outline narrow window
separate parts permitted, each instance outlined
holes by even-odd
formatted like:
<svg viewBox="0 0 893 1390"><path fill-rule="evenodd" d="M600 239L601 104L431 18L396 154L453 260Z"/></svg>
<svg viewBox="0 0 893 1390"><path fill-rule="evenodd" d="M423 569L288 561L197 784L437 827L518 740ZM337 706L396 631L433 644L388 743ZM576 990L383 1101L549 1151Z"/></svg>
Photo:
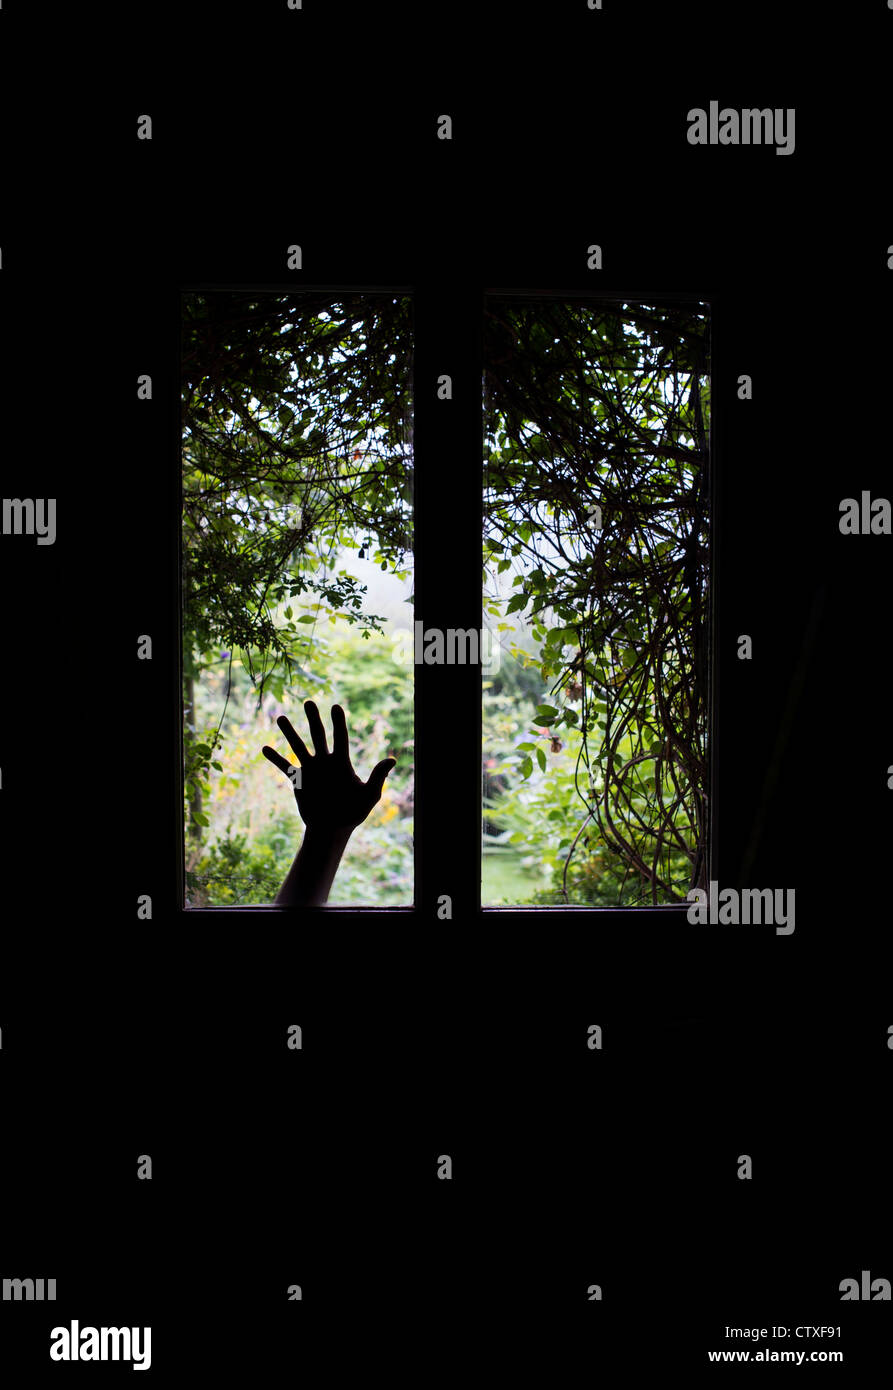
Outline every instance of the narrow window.
<svg viewBox="0 0 893 1390"><path fill-rule="evenodd" d="M303 701L314 700L332 746L331 705L346 711L351 763L363 781L382 758L397 758L380 801L353 833L328 899L333 904L391 907L412 903L413 706L412 617L412 329L410 299L396 295L310 292L299 295L207 292L182 296L182 628L185 894L187 907L272 904L295 856L304 829L288 779L260 754L265 744L297 763L275 721L284 714L311 748Z"/></svg>
<svg viewBox="0 0 893 1390"><path fill-rule="evenodd" d="M482 904L578 906L656 905L682 901L691 886L707 884L710 541L708 305L488 297L484 338L484 618L499 649L483 678L483 809Z"/></svg>

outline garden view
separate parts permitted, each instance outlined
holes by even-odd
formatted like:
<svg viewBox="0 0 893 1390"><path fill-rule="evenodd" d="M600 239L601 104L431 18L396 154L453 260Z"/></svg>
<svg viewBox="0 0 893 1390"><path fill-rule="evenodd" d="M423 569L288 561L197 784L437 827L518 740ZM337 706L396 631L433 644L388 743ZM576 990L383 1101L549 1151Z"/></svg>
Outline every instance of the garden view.
<svg viewBox="0 0 893 1390"><path fill-rule="evenodd" d="M703 878L706 840L709 382L706 308L490 299L484 323L483 621L500 653L482 672L482 903L596 905L676 901ZM283 713L304 731L303 700L346 709L352 763L362 778L384 756L398 759L379 803L353 836L328 901L336 905L403 906L413 901L413 664L397 657L397 637L413 629L412 311L408 298L373 294L226 294L183 296L182 546L184 815L187 907L272 903L294 857L302 828L291 793L260 753L263 743L283 746L274 722Z"/></svg>

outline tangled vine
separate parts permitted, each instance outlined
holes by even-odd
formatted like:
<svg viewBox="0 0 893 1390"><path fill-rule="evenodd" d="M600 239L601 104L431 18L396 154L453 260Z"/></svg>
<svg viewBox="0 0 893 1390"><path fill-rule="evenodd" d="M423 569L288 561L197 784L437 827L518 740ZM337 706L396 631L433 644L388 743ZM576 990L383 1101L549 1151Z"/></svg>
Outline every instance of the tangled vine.
<svg viewBox="0 0 893 1390"><path fill-rule="evenodd" d="M704 306L489 300L485 334L485 560L515 580L505 613L526 613L539 645L539 664L557 705L545 707L553 737L561 724L580 730L574 785L586 812L565 857L561 892L568 901L568 870L594 827L621 875L627 901L677 901L705 882L708 817L709 357L708 325Z"/></svg>

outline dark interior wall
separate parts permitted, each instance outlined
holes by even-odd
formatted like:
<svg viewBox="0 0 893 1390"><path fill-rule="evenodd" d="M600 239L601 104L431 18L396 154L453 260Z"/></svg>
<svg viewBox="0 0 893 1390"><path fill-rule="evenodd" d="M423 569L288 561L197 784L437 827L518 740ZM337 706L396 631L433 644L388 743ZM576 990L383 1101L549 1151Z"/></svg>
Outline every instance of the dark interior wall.
<svg viewBox="0 0 893 1390"><path fill-rule="evenodd" d="M1 235L5 494L58 498L57 542L0 537L5 594L0 814L5 906L0 960L2 1277L56 1277L54 1307L0 1303L1 1349L39 1383L55 1323L153 1325L156 1375L264 1365L303 1375L317 1353L345 1372L386 1361L408 1377L481 1363L515 1375L550 1361L564 1381L574 1365L693 1369L731 1342L724 1327L790 1327L769 1349L843 1349L847 1367L868 1368L889 1329L888 1304L840 1302L841 1280L893 1276L883 1123L889 1088L889 704L885 654L891 536L841 536L838 505L845 496L891 496L886 434L891 225L878 174L887 159L879 53L887 15L843 15L834 37L810 21L823 56L813 69L799 61L795 7L737 18L742 32L719 39L699 9L649 16L643 53L632 14L590 13L493 11L500 44L466 36L466 13L447 16L436 62L418 44L393 83L359 59L361 43L422 37L416 22L350 12L343 60L333 18L304 11L251 18L253 41L275 52L293 18L304 23L308 81L240 72L238 32L218 17L224 85L202 78L194 51L168 36L178 84L144 54L129 75L89 66L79 86L60 63L55 93L26 117L5 97L7 128L20 130ZM481 913L478 906L480 673L471 667L417 667L417 907L403 912L183 912L179 906L177 471L179 293L194 287L401 287L414 295L417 606L429 626L479 627L481 310L486 290L693 296L711 303L715 506L714 878L722 885L796 890L796 931L687 923L685 911ZM796 151L688 145L686 112L712 100L797 109ZM58 122L79 97L78 157ZM843 1328L822 1342L793 1336L800 1324ZM111 704L121 729L111 748L97 740ZM152 142L135 140L138 113L153 112ZM153 635L153 661L136 661L138 635ZM435 399L439 373L452 375L453 401ZM152 403L135 398L142 371L153 375ZM290 244L302 245L303 271L285 269ZM151 1183L135 1177L140 1154L155 1160ZM585 268L590 244L603 247L603 271ZM753 661L737 659L739 634L753 636ZM442 112L453 114L453 140L436 138ZM302 1051L285 1046L291 1023L303 1027ZM436 1178L442 1154L453 1157L452 1181ZM753 400L737 398L742 373L753 377Z"/></svg>

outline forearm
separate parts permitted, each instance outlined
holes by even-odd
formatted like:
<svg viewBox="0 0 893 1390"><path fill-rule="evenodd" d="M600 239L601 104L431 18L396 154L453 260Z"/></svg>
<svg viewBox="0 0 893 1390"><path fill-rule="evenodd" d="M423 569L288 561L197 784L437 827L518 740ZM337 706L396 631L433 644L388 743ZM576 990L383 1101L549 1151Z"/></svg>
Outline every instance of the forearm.
<svg viewBox="0 0 893 1390"><path fill-rule="evenodd" d="M326 902L345 848L352 832L352 827L332 830L315 830L309 825L305 830L301 846L275 901L275 905L281 907L322 905Z"/></svg>

